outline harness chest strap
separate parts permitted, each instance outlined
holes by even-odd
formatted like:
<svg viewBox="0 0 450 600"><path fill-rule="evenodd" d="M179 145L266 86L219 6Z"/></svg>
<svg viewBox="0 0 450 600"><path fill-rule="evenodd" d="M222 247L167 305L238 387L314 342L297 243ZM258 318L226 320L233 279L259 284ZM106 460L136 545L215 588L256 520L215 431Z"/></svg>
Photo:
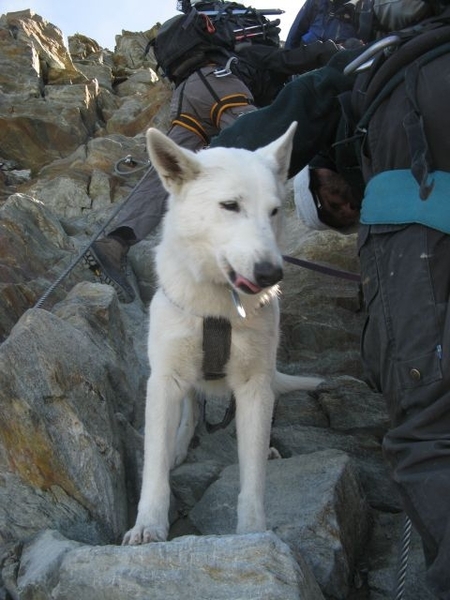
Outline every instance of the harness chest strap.
<svg viewBox="0 0 450 600"><path fill-rule="evenodd" d="M203 319L203 341L202 345L203 353L203 362L202 367L204 379L209 381L221 379L225 377L225 367L230 357L231 341L231 324L229 320L218 317L207 317ZM213 433L220 429L225 428L231 422L235 415L236 407L235 397L232 394L229 405L222 420L218 423L213 424L209 423L206 417L206 400L203 408L204 412L203 419L208 433Z"/></svg>

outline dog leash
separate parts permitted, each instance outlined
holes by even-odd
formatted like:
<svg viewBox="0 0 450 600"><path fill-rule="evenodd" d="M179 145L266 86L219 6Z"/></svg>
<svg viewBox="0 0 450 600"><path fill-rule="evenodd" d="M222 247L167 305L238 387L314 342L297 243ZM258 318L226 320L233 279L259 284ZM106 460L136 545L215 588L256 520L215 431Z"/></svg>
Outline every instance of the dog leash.
<svg viewBox="0 0 450 600"><path fill-rule="evenodd" d="M217 432L218 430L226 428L231 422L235 416L236 412L236 401L233 393L230 398L229 404L226 410L223 418L220 422L211 424L207 419L206 414L206 399L203 400L202 409L203 416L203 420L207 433L210 434Z"/></svg>
<svg viewBox="0 0 450 600"><path fill-rule="evenodd" d="M360 275L356 273L348 271L335 268L327 265L323 265L315 262L288 256L283 255L283 260L286 262L311 270L323 273L328 275L333 276L360 283Z"/></svg>

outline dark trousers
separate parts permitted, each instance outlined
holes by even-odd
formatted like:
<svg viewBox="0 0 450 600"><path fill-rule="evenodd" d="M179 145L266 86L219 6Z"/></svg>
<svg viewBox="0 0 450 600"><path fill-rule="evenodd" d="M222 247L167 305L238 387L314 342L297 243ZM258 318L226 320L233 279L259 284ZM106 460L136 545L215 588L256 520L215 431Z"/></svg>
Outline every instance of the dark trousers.
<svg viewBox="0 0 450 600"><path fill-rule="evenodd" d="M384 455L392 469L392 475L403 499L405 510L422 539L427 567L427 581L432 592L441 600L450 600L450 311L449 306L450 284L450 236L423 226L415 224L401 227L363 227L360 232L360 253L362 280L367 312L367 317L362 338L362 358L370 381L385 397L393 426L385 437L383 444Z"/></svg>

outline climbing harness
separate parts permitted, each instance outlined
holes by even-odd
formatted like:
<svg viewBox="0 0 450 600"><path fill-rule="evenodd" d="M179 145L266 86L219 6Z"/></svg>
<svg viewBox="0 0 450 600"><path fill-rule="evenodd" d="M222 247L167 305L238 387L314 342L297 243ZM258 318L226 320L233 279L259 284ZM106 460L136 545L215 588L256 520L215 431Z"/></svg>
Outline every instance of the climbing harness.
<svg viewBox="0 0 450 600"><path fill-rule="evenodd" d="M200 79L216 102L211 106L210 116L212 122L217 129L220 129L220 122L223 112L231 108L246 106L252 103L250 98L242 93L233 94L220 98L209 82L207 78L200 69L198 73ZM227 63L224 69L217 70L212 73L217 77L223 77L232 74L230 67L233 61L230 59ZM215 74L218 72L222 74L219 75Z"/></svg>
<svg viewBox="0 0 450 600"><path fill-rule="evenodd" d="M252 103L251 99L242 93L231 94L220 98L200 68L196 73L215 101L211 106L210 115L211 121L216 128L220 130L220 122L223 112L232 108L247 106ZM209 136L200 121L194 115L183 111L183 105L184 91L187 83L187 79L181 85L179 94L177 114L172 121L171 126L177 125L190 131L200 137L204 146L208 146L210 142ZM231 66L233 62L239 60L235 57L231 57L227 62L225 67L218 67L211 72L215 77L220 78L232 75Z"/></svg>
<svg viewBox="0 0 450 600"><path fill-rule="evenodd" d="M200 137L205 147L209 144L209 137L200 122L194 117L188 113L184 113L182 110L184 92L187 82L187 80L183 82L180 92L178 103L177 115L172 121L171 126L177 125L185 128Z"/></svg>

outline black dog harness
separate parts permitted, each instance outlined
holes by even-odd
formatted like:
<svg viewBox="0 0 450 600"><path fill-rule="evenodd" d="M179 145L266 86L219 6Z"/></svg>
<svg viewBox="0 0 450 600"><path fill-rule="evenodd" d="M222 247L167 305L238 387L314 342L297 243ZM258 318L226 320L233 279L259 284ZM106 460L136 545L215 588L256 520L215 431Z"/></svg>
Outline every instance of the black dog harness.
<svg viewBox="0 0 450 600"><path fill-rule="evenodd" d="M225 377L225 367L230 357L231 339L231 324L229 320L219 317L207 317L203 319L203 344L202 342L203 355L202 372L205 380L216 380Z"/></svg>

